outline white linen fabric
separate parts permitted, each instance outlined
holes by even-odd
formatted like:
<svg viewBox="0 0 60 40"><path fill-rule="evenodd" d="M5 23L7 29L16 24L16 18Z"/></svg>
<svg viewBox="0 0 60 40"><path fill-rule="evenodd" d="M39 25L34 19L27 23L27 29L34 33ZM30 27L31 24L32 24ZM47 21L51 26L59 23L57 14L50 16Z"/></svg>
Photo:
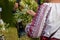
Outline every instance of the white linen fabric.
<svg viewBox="0 0 60 40"><path fill-rule="evenodd" d="M56 33L52 36L52 38L56 38L60 39L60 30L59 26L60 28L60 3L43 3L50 6L51 8L52 6L50 14L46 22L46 28L44 30L45 33L44 36L48 37L55 31L59 28L59 29Z"/></svg>

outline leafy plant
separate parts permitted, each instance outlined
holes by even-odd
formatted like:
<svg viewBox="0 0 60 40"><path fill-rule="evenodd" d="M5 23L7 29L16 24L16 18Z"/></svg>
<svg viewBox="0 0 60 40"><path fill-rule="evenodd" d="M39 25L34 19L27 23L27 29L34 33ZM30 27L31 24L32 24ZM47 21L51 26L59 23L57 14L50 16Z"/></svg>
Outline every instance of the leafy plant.
<svg viewBox="0 0 60 40"><path fill-rule="evenodd" d="M36 12L38 5L35 1L36 0L21 0L19 9L17 9L15 15L14 13L15 22L16 22L20 19L22 19L23 25L25 25L30 22L31 22L32 18L32 16L26 13L28 12L25 11L30 10L32 10Z"/></svg>
<svg viewBox="0 0 60 40"><path fill-rule="evenodd" d="M4 23L2 19L0 19L0 30L2 31L6 29L7 27L8 29L9 24Z"/></svg>

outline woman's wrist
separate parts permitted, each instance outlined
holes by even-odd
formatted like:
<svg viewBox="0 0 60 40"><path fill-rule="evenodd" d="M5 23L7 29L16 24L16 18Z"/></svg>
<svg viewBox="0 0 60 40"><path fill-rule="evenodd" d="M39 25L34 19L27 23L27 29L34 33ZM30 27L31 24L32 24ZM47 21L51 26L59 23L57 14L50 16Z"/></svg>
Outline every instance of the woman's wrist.
<svg viewBox="0 0 60 40"><path fill-rule="evenodd" d="M33 10L28 10L27 13L33 16L37 15L36 14Z"/></svg>

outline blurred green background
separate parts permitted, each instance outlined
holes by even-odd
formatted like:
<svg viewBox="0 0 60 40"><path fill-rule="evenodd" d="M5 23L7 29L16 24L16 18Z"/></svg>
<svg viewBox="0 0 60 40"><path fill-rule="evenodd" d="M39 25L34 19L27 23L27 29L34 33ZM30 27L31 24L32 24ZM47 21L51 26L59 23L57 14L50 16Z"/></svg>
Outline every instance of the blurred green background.
<svg viewBox="0 0 60 40"><path fill-rule="evenodd" d="M9 31L5 32L4 33L6 40L18 40L17 31L15 27L14 28L13 19L13 14L12 16L13 12L12 14L13 7L15 0L0 0L0 7L2 7L2 10L1 17L3 20L5 22L10 24L9 28L7 30ZM30 38L25 35L21 37L20 40L39 40L39 38L37 39ZM41 1L42 1L43 0L41 0Z"/></svg>

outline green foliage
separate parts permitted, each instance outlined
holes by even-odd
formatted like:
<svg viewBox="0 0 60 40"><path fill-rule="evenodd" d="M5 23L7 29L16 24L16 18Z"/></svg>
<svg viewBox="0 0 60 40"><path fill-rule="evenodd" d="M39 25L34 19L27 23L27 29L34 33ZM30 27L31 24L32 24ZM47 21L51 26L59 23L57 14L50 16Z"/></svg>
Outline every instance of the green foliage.
<svg viewBox="0 0 60 40"><path fill-rule="evenodd" d="M32 10L35 11L36 11L38 5L36 1L35 3L35 0L21 0L20 4L24 9L27 5L27 8ZM22 8L21 7L21 9L22 9Z"/></svg>
<svg viewBox="0 0 60 40"><path fill-rule="evenodd" d="M0 7L2 7L2 11L1 16L4 21L4 22L12 24L13 20L12 10L13 6L13 2L9 2L9 0L0 0Z"/></svg>
<svg viewBox="0 0 60 40"><path fill-rule="evenodd" d="M13 10L13 5L14 5L14 3L16 0L0 0L0 7L2 7L3 10L2 10L2 18L4 20L4 22L9 23L13 25L13 21L14 19L13 19L13 15L12 15L13 13L12 13L12 10ZM37 4L34 0L21 0L20 4L21 6L19 8L20 9L20 13L21 13L20 15L21 15L21 17L22 19L26 20L24 21L25 24L26 22L30 22L32 18L32 16L31 15L25 14L28 9L34 10L33 11L36 11L36 9L38 5ZM23 12L24 14L22 14ZM22 13L21 12L22 12ZM17 14L18 15L18 14ZM22 15L21 14L22 14ZM27 16L28 15L28 16Z"/></svg>
<svg viewBox="0 0 60 40"><path fill-rule="evenodd" d="M0 19L0 36L1 34L5 35L3 34L6 30L7 32L7 28L9 27L9 24L4 23L2 19Z"/></svg>
<svg viewBox="0 0 60 40"><path fill-rule="evenodd" d="M30 22L31 22L32 18L33 17L26 12L27 10L31 10L36 11L38 6L38 4L33 0L21 0L19 9L21 10L19 10L17 9L15 14L14 15L15 21L19 21L17 20L22 19L23 23L23 25L25 25Z"/></svg>
<svg viewBox="0 0 60 40"><path fill-rule="evenodd" d="M0 0L0 7L2 7L3 10L2 10L2 16L1 16L4 21L4 22L9 23L13 25L13 21L14 19L13 20L12 9L13 9L13 5L15 4L13 2L14 2L14 0ZM15 27L13 28L13 27L9 28L8 33L5 33L5 36L6 36L7 40L19 40L17 39L17 35L16 35L17 32ZM19 12L19 11L17 11L18 14L15 14L18 15L20 13L21 16L20 16L21 19L24 19L23 22L24 24L30 20L31 22L32 16L24 13L26 13L27 9L21 8L22 10L26 10L23 12L22 11ZM31 39L26 37L26 36L23 36L21 40L24 39L24 40L39 40L39 39ZM29 8L28 9L32 8L31 9L33 9L34 11L37 11L35 10L36 8L33 7L32 6L35 6L35 2L34 5L31 5L31 7ZM30 3L29 3L30 1L34 1L34 0L27 0L27 1L29 1L29 2L25 2L28 3L27 5L30 5ZM9 24L6 25L6 28ZM22 5L24 5L24 3L22 2L23 3ZM26 1L26 0L23 0ZM18 17L19 20L19 17ZM24 20L26 20L24 21ZM26 8L26 7L25 8ZM28 15L28 16L27 16ZM31 18L30 18L31 17ZM30 18L30 19L29 18ZM24 22L25 22L25 23ZM11 26L11 25L10 26Z"/></svg>
<svg viewBox="0 0 60 40"><path fill-rule="evenodd" d="M44 1L45 0L41 0L40 3L43 3Z"/></svg>

